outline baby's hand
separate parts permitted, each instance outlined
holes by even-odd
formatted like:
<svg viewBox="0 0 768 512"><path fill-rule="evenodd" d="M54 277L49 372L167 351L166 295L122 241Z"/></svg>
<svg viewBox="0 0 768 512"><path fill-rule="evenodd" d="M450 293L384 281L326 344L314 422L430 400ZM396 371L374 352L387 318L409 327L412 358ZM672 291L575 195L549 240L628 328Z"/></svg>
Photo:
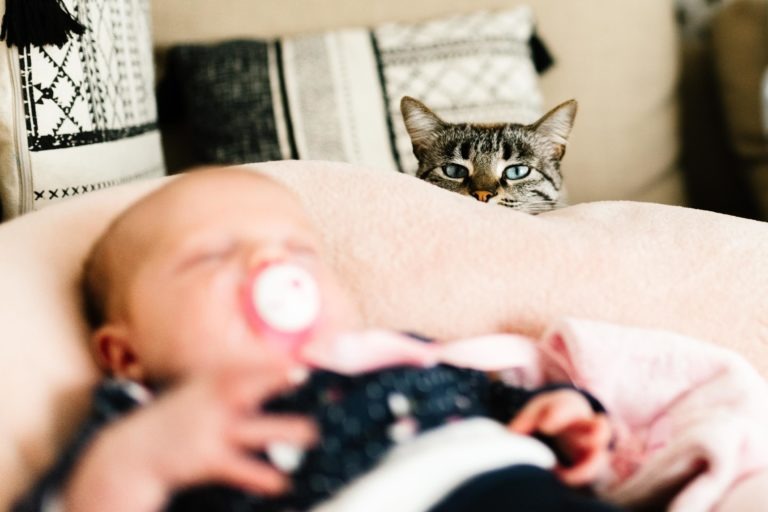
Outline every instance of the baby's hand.
<svg viewBox="0 0 768 512"><path fill-rule="evenodd" d="M573 486L582 486L592 482L608 462L608 448L611 436L611 429L606 415L594 412L586 398L575 390L563 389L541 394L532 399L510 423L509 428L514 431L526 435L539 433L554 438L558 448L568 458L570 463L565 465L561 462L555 469L556 474L567 484Z"/></svg>
<svg viewBox="0 0 768 512"><path fill-rule="evenodd" d="M254 457L253 452L262 451L271 443L279 441L305 447L315 442L317 435L314 425L303 417L259 413L258 406L277 393L287 390L293 384L288 367L263 364L226 369L192 379L167 392L156 401L105 428L86 451L65 493L64 502L66 510L126 510L139 511L159 510L175 489L205 483L217 483L235 486L258 494L280 494L289 487L286 476L270 465Z"/></svg>

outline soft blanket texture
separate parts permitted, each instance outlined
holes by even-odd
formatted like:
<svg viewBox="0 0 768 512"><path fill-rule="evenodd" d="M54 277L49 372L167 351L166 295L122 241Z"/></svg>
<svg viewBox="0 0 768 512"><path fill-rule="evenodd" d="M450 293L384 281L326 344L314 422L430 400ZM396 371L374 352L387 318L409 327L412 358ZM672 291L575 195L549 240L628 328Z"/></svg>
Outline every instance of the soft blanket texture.
<svg viewBox="0 0 768 512"><path fill-rule="evenodd" d="M768 375L768 225L690 209L638 203L599 203L579 205L536 217L476 202L403 175L375 172L341 164L310 162L257 164L296 190L322 229L331 260L356 298L369 325L419 332L447 339L496 332L518 332L538 338L553 319L570 316L673 330L737 350ZM85 347L85 327L79 308L76 284L81 262L94 237L120 209L159 183L155 181L98 192L0 225L0 324L2 328L0 385L3 392L0 431L0 510L46 465L83 410L88 388L98 377Z"/></svg>
<svg viewBox="0 0 768 512"><path fill-rule="evenodd" d="M513 386L539 387L547 383L570 382L591 392L607 409L615 434L610 467L597 483L599 493L614 503L629 506L647 505L660 495L672 495L671 488L677 491L668 509L673 512L711 511L739 480L768 468L768 384L745 360L732 351L666 331L635 328L568 318L551 327L540 341L515 335L496 335L463 339L441 344L424 344L407 336L385 331L356 332L335 339L309 343L300 353L310 365L347 374L360 374L390 366L409 365L428 367L439 363L497 372ZM382 481L379 486L389 488L390 482Z"/></svg>
<svg viewBox="0 0 768 512"><path fill-rule="evenodd" d="M669 506L671 512L711 511L732 487L746 477L768 468L768 384L744 359L730 351L670 332L632 328L580 320L565 320L551 330L539 344L542 355L542 367L547 381L568 380L591 391L608 410L616 432L615 447L610 474L600 485L602 495L620 504L633 505L641 503L682 482L686 482Z"/></svg>

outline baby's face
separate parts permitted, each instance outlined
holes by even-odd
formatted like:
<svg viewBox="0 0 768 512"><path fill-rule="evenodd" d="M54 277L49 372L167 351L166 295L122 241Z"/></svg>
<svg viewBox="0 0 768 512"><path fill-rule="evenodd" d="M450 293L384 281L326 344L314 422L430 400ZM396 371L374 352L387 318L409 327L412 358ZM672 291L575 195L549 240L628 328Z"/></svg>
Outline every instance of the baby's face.
<svg viewBox="0 0 768 512"><path fill-rule="evenodd" d="M123 282L126 336L140 362L143 374L137 377L147 381L168 382L213 366L257 358L275 352L274 345L265 342L264 334L250 322L243 306L243 289L255 269L272 262L292 263L309 271L317 279L321 298L321 312L315 335L326 336L357 325L356 311L322 259L321 244L313 225L294 196L282 187L268 181L240 175L200 177L173 185L131 220L141 241L134 249L142 252L134 270Z"/></svg>

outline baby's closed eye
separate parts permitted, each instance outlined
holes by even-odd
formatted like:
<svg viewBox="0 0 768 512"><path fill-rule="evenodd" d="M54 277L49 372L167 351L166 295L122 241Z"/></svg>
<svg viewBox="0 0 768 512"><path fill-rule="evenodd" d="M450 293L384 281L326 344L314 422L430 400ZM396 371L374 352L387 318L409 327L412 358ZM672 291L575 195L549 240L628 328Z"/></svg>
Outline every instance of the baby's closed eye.
<svg viewBox="0 0 768 512"><path fill-rule="evenodd" d="M222 261L235 253L237 249L237 244L234 240L228 239L219 241L201 244L188 251L186 256L183 258L179 268L183 270L205 264Z"/></svg>

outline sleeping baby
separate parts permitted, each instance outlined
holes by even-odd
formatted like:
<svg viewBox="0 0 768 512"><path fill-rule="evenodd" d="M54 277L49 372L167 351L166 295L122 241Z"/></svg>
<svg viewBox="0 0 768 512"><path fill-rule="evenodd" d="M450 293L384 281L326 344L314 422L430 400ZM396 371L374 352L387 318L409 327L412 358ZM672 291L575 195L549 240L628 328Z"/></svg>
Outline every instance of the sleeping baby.
<svg viewBox="0 0 768 512"><path fill-rule="evenodd" d="M588 393L563 384L533 389L510 384L503 373L473 362L473 354L440 357L439 344L401 333L361 331L361 315L323 260L319 236L297 198L283 186L258 173L234 169L202 170L181 176L135 203L117 218L95 244L86 263L83 284L87 315L93 329L90 348L106 377L94 392L91 413L57 462L16 506L15 511L159 511L385 510L442 512L475 510L606 511L618 509L590 497L589 486L606 467L611 431L603 407Z"/></svg>

